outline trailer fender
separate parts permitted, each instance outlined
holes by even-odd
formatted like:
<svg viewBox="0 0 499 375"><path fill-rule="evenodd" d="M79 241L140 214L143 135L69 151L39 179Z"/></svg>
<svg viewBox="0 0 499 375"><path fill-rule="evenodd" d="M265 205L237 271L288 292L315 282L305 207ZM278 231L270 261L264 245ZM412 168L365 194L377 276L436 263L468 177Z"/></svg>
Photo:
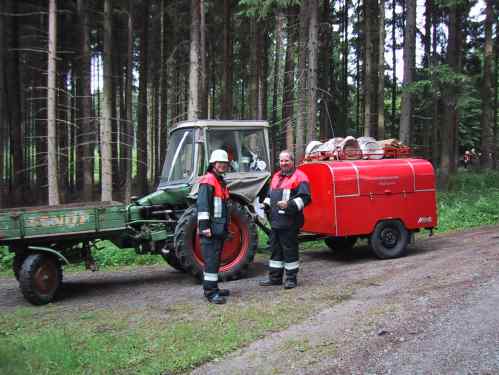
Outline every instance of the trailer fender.
<svg viewBox="0 0 499 375"><path fill-rule="evenodd" d="M66 257L65 257L59 252L51 248L38 246L28 246L28 249L33 251L34 252L41 252L50 253L54 255L63 262L67 265L69 265L70 264Z"/></svg>

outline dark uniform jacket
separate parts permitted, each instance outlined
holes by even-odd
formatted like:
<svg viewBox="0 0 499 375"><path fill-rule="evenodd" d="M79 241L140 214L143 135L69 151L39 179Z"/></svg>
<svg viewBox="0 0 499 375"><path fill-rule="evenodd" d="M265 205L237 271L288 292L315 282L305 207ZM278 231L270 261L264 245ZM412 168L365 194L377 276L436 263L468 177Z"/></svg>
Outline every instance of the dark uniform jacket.
<svg viewBox="0 0 499 375"><path fill-rule="evenodd" d="M283 174L280 171L274 174L267 197L264 203L271 206L271 224L272 228L281 229L297 229L304 225L303 209L311 200L311 196L308 177L301 170L295 170L288 174ZM284 211L277 206L277 202L283 200L288 201L288 206Z"/></svg>
<svg viewBox="0 0 499 375"><path fill-rule="evenodd" d="M229 198L229 191L222 177L212 172L208 172L201 178L199 188L197 201L198 221L198 226L200 231L211 229L213 237L225 238L228 231L228 215L227 202Z"/></svg>

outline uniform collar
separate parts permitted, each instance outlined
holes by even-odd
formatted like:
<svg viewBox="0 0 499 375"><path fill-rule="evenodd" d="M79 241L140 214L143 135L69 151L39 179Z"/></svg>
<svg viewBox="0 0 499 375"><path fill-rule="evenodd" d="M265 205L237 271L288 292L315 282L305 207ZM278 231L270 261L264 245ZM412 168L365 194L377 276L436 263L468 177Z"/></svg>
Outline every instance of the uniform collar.
<svg viewBox="0 0 499 375"><path fill-rule="evenodd" d="M284 177L288 177L293 175L296 169L297 168L293 168L288 172L286 173L281 170L280 173L280 175Z"/></svg>

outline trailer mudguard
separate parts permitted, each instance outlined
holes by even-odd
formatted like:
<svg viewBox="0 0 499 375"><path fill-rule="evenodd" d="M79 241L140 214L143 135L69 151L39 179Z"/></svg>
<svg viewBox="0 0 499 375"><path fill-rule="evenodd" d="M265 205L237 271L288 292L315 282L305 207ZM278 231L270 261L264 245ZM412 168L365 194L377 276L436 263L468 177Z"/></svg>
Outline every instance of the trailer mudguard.
<svg viewBox="0 0 499 375"><path fill-rule="evenodd" d="M66 257L65 257L59 252L51 248L38 246L28 246L29 251L30 250L32 250L35 252L44 252L53 254L56 256L66 264L68 265L70 264Z"/></svg>

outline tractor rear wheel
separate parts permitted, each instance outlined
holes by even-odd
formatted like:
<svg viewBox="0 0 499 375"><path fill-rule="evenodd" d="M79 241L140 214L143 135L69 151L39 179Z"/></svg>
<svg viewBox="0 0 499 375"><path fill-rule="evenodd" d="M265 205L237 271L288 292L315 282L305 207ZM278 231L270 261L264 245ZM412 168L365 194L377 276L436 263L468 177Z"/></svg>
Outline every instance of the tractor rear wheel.
<svg viewBox="0 0 499 375"><path fill-rule="evenodd" d="M399 257L404 255L407 253L409 240L409 233L402 222L398 220L385 220L387 221L382 221L377 224L374 231L371 235L369 242L370 246L377 257L381 259L387 259Z"/></svg>
<svg viewBox="0 0 499 375"><path fill-rule="evenodd" d="M35 305L42 305L51 302L56 294L62 283L62 270L61 263L54 256L45 254L30 254L24 261L21 267L19 278L20 286L22 292L25 298L31 303Z"/></svg>
<svg viewBox="0 0 499 375"><path fill-rule="evenodd" d="M357 237L353 236L349 236L347 237L329 237L324 240L326 245L333 251L347 251L351 250L354 246L357 240Z"/></svg>
<svg viewBox="0 0 499 375"><path fill-rule="evenodd" d="M230 280L239 278L243 276L249 266L253 261L258 242L256 226L246 208L237 202L231 201L229 204L229 211L231 215L229 227L229 238L225 241L221 256L221 262L219 270L219 278L222 280ZM178 259L184 270L199 279L202 278L204 264L198 232L197 225L197 212L196 207L192 206L186 210L179 220L175 232L175 253L178 254Z"/></svg>

